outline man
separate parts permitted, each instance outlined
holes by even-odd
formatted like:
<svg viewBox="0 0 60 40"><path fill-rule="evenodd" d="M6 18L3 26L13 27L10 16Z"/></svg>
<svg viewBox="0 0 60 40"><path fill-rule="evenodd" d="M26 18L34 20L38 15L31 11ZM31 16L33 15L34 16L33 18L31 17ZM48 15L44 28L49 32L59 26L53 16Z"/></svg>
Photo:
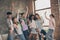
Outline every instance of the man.
<svg viewBox="0 0 60 40"><path fill-rule="evenodd" d="M7 40L13 40L13 29L14 31L13 26L12 17L12 13L11 12L7 12L7 20L8 28L9 32L8 30L8 36Z"/></svg>

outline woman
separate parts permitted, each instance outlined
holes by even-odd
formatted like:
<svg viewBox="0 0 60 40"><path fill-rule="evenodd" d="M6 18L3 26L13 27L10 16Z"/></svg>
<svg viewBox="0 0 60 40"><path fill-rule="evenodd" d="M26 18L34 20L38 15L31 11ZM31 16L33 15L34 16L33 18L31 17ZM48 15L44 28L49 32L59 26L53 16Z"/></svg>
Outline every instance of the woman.
<svg viewBox="0 0 60 40"><path fill-rule="evenodd" d="M34 18L34 15L33 15L29 17L31 17L31 19L29 24L31 31L31 32L29 36L30 40L31 40L32 35L34 38L34 40L37 40L37 37L36 26Z"/></svg>
<svg viewBox="0 0 60 40"><path fill-rule="evenodd" d="M42 33L42 27L43 29L42 25L44 21L43 22L43 18L40 17L39 14L35 14L35 19L37 27L37 29L36 29L39 35L39 40L41 40L41 34L45 35L46 31L45 33L44 29ZM46 40L46 38L43 39Z"/></svg>
<svg viewBox="0 0 60 40"><path fill-rule="evenodd" d="M20 39L21 40L25 40L25 37L24 37L21 25L15 16L12 20L13 20L13 25L16 30L16 32L18 36Z"/></svg>
<svg viewBox="0 0 60 40"><path fill-rule="evenodd" d="M24 36L25 36L26 40L28 40L28 34L30 33L28 32L28 25L27 25L27 14L28 14L28 7L26 7L27 10L26 13L21 13L21 18L19 17L19 11L18 11L17 16L20 21L20 22L22 26L22 29L23 29L23 34L24 34ZM19 19L20 18L20 19Z"/></svg>
<svg viewBox="0 0 60 40"><path fill-rule="evenodd" d="M39 14L35 14L35 19L37 27L38 31L39 29L39 34L41 32L43 21L44 23L43 18L40 17Z"/></svg>
<svg viewBox="0 0 60 40"><path fill-rule="evenodd" d="M48 32L46 36L48 40L54 40L53 33L54 35L55 25L56 27L55 23L55 19L53 18L55 18L53 14L50 14L50 18L51 19L47 18L46 13L45 11L45 16L48 21L49 19L49 28Z"/></svg>

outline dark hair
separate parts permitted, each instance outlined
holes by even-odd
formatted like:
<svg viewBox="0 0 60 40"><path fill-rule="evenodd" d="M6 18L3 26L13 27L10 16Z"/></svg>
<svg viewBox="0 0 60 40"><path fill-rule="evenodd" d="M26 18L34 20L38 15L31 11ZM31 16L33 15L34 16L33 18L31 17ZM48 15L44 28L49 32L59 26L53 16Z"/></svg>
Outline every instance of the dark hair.
<svg viewBox="0 0 60 40"><path fill-rule="evenodd" d="M40 15L36 13L35 15L39 15L38 16Z"/></svg>
<svg viewBox="0 0 60 40"><path fill-rule="evenodd" d="M53 14L49 15L52 16L54 19L54 15Z"/></svg>
<svg viewBox="0 0 60 40"><path fill-rule="evenodd" d="M12 17L13 24L14 22L15 24L14 19L17 17Z"/></svg>
<svg viewBox="0 0 60 40"><path fill-rule="evenodd" d="M13 17L12 19L13 23L14 24L18 25L19 22L16 22L15 24L14 19L17 17Z"/></svg>
<svg viewBox="0 0 60 40"><path fill-rule="evenodd" d="M7 12L7 15L12 15L12 12Z"/></svg>
<svg viewBox="0 0 60 40"><path fill-rule="evenodd" d="M22 15L25 13L20 13L22 17Z"/></svg>
<svg viewBox="0 0 60 40"><path fill-rule="evenodd" d="M32 16L36 17L32 14L29 15L29 20L32 20Z"/></svg>

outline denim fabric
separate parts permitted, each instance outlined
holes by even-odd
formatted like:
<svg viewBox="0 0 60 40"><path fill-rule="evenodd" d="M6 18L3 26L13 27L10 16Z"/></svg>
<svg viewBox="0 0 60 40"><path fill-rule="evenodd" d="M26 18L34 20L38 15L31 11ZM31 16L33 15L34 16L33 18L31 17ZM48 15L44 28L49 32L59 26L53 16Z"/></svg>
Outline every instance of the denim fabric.
<svg viewBox="0 0 60 40"><path fill-rule="evenodd" d="M48 33L46 34L46 38L49 40L53 40L53 29L49 29Z"/></svg>
<svg viewBox="0 0 60 40"><path fill-rule="evenodd" d="M12 34L8 34L8 36L7 40L14 40L13 35Z"/></svg>
<svg viewBox="0 0 60 40"><path fill-rule="evenodd" d="M19 35L18 35L20 39L21 40L26 40L23 34Z"/></svg>
<svg viewBox="0 0 60 40"><path fill-rule="evenodd" d="M24 36L26 39L27 40L28 40L29 33L27 29L26 31L23 31Z"/></svg>

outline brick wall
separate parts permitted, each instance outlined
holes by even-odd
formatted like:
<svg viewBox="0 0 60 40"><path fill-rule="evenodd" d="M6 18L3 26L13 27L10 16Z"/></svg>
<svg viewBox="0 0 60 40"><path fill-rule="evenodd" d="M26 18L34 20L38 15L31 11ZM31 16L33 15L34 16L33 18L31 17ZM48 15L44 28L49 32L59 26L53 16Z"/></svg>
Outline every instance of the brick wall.
<svg viewBox="0 0 60 40"><path fill-rule="evenodd" d="M18 10L19 8L20 12L25 12L26 9L25 8L27 4L29 7L30 12L29 10L30 13L32 10L32 5L31 0L30 1L26 0L0 0L0 34L3 33L7 33L5 32L9 29L7 29L6 17L6 13L9 11L13 11L13 15L15 15L17 10ZM12 3L14 3L14 8L16 9L12 10L13 8L12 7Z"/></svg>
<svg viewBox="0 0 60 40"><path fill-rule="evenodd" d="M60 40L60 21L59 17L60 15L59 11L58 0L51 0L51 12L54 14L56 23L56 27L55 30L56 28L55 33L55 38L56 40Z"/></svg>

